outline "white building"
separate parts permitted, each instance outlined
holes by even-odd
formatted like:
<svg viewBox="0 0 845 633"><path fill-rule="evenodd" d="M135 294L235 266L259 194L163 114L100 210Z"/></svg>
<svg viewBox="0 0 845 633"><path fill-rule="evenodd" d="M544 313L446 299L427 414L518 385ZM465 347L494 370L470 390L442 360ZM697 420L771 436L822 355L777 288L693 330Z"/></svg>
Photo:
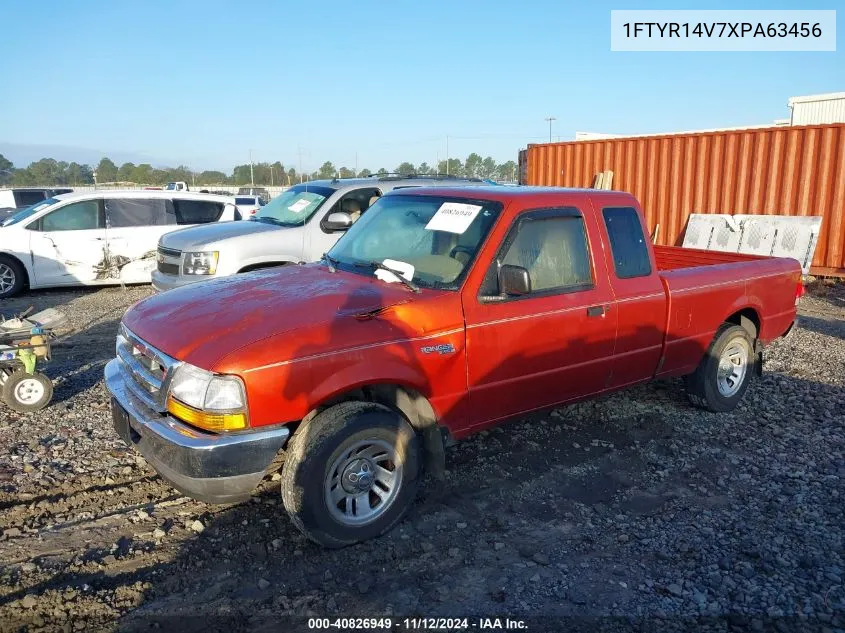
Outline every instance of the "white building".
<svg viewBox="0 0 845 633"><path fill-rule="evenodd" d="M845 123L845 92L792 97L787 101L790 112L789 118L779 119L767 124L712 129L675 132L667 132L651 134L616 134L585 132L576 132L575 141L647 136L662 136L668 134L685 134L736 130L795 125L813 125L835 123Z"/></svg>
<svg viewBox="0 0 845 633"><path fill-rule="evenodd" d="M788 106L791 112L790 125L804 125L838 123L845 123L845 92L793 97L788 100Z"/></svg>

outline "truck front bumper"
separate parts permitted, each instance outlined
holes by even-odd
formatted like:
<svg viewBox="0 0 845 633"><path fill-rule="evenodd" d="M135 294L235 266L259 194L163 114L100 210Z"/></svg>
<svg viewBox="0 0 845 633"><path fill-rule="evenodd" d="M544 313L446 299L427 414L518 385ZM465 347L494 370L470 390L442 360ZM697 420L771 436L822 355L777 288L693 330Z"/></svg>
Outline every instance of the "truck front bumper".
<svg viewBox="0 0 845 633"><path fill-rule="evenodd" d="M191 275L175 275L165 274L155 269L151 275L152 286L157 291L162 292L173 289L216 278L213 276Z"/></svg>
<svg viewBox="0 0 845 633"><path fill-rule="evenodd" d="M106 385L112 396L111 406L114 428L127 445L138 450L160 475L182 493L199 500L211 503L229 503L245 500L263 478L267 470L288 439L290 432L285 426L234 434L213 434L201 432L168 415L162 415L150 409L132 393L125 381L129 379L121 372L119 360L111 360L105 368Z"/></svg>

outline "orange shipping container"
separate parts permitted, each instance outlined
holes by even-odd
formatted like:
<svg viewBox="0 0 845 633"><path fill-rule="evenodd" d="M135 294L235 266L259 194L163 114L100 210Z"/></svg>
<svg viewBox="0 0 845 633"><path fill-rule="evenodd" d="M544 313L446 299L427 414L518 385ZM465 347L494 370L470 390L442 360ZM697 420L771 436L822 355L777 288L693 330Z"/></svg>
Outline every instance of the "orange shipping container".
<svg viewBox="0 0 845 633"><path fill-rule="evenodd" d="M605 170L613 170L613 189L630 192L640 200L651 232L660 223L658 244L681 245L690 213L768 214L822 217L821 231L811 270L813 274L845 277L845 124L824 125L777 127L530 145L520 153L520 181L524 184L575 187L591 187L595 174Z"/></svg>

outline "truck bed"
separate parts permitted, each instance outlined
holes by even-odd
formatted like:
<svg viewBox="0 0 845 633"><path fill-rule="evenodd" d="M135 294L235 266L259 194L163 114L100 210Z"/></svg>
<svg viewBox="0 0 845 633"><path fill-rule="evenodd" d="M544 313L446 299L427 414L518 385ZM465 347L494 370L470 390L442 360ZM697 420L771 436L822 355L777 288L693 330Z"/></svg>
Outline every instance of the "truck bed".
<svg viewBox="0 0 845 633"><path fill-rule="evenodd" d="M765 344L784 334L794 320L796 313L795 301L797 288L801 282L801 265L793 259L662 246L654 246L656 266L667 297L665 356L658 375L676 375L691 372L690 359L700 357L727 316L739 313L755 326L760 343Z"/></svg>
<svg viewBox="0 0 845 633"><path fill-rule="evenodd" d="M741 262L765 260L770 258L758 255L736 253L668 246L660 246L656 245L653 247L658 271L666 271L687 268L720 265Z"/></svg>

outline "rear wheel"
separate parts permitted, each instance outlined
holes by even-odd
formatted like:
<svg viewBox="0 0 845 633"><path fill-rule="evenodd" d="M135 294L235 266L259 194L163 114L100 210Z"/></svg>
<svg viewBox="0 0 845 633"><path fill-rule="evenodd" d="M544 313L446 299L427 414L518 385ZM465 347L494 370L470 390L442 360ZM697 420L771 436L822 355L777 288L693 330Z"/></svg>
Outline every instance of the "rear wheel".
<svg viewBox="0 0 845 633"><path fill-rule="evenodd" d="M41 373L28 374L23 370L18 370L8 376L2 387L2 393L3 399L10 408L21 413L28 413L40 411L50 403L53 395L53 385L49 378Z"/></svg>
<svg viewBox="0 0 845 633"><path fill-rule="evenodd" d="M754 372L755 359L753 342L748 332L741 326L725 323L720 327L704 357L694 373L686 377L686 387L689 400L695 405L713 412L725 412L733 410L738 404L748 387Z"/></svg>
<svg viewBox="0 0 845 633"><path fill-rule="evenodd" d="M26 274L22 265L17 261L9 257L0 255L0 299L11 297L19 293L24 287L26 279Z"/></svg>
<svg viewBox="0 0 845 633"><path fill-rule="evenodd" d="M296 526L309 538L326 547L337 548L379 536L394 526L407 511L416 494L420 471L420 451L418 439L413 429L403 416L384 406L366 402L346 402L327 409L302 425L294 435L287 450L281 480L284 505Z"/></svg>

